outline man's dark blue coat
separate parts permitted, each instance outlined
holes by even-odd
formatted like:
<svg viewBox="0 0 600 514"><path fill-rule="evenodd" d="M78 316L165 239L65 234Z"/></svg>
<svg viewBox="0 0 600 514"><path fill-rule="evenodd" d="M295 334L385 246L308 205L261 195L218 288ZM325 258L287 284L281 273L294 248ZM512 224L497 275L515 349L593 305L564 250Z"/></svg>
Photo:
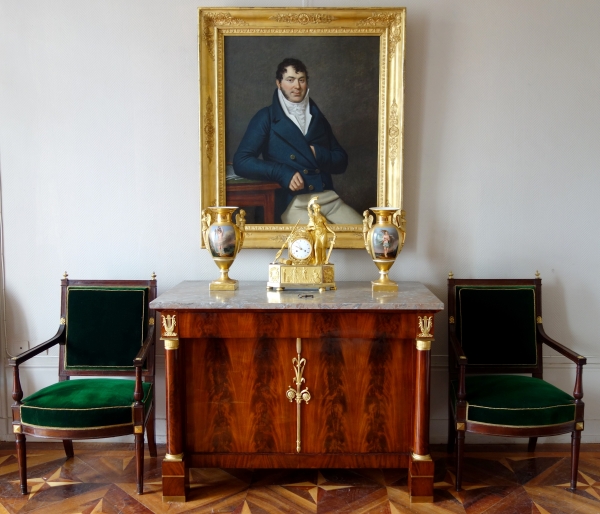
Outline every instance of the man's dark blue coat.
<svg viewBox="0 0 600 514"><path fill-rule="evenodd" d="M314 102L309 99L312 118L306 135L290 120L281 107L276 88L271 105L260 110L252 119L234 157L233 166L236 174L249 179L278 182L289 194L288 202L294 195L334 189L331 175L345 172L348 160L347 154L337 141L328 122ZM289 190L289 184L295 172L300 172L304 180L305 189L293 192ZM316 157L312 154L311 145L315 148Z"/></svg>

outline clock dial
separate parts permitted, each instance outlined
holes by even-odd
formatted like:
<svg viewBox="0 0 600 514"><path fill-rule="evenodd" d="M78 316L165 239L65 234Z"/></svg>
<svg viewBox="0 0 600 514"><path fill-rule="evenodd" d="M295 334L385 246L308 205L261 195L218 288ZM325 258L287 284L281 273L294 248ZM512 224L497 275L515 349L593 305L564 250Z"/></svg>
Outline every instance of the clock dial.
<svg viewBox="0 0 600 514"><path fill-rule="evenodd" d="M300 260L305 260L310 256L312 251L312 247L311 242L304 238L300 238L293 241L290 246L290 252L293 258Z"/></svg>

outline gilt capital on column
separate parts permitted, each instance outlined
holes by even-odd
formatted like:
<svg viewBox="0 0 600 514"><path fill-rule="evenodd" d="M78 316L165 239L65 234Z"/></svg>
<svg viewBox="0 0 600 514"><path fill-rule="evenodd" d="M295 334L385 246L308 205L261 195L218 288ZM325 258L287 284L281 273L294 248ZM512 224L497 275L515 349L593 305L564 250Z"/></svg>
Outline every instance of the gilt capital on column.
<svg viewBox="0 0 600 514"><path fill-rule="evenodd" d="M179 339L177 331L177 325L176 314L161 314L161 338L164 342L165 350L175 350L179 348Z"/></svg>

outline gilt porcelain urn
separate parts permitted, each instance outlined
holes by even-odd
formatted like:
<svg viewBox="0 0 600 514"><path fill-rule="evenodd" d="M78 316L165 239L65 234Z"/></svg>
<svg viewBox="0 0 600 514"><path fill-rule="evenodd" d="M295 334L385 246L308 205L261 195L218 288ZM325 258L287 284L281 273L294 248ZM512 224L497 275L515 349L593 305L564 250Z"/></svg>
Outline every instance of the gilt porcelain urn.
<svg viewBox="0 0 600 514"><path fill-rule="evenodd" d="M363 235L365 247L379 271L379 278L372 281L372 291L398 291L398 284L389 278L388 274L404 244L406 235L405 228L406 221L404 211L394 207L374 207L363 212Z"/></svg>

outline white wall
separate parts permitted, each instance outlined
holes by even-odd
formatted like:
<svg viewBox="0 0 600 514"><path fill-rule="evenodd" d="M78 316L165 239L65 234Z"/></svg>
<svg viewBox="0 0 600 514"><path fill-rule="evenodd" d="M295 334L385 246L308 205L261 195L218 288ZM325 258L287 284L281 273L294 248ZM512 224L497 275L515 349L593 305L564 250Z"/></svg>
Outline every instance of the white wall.
<svg viewBox="0 0 600 514"><path fill-rule="evenodd" d="M450 269L459 277L531 277L539 269L544 283L544 325L550 335L589 358L584 375L586 413L585 442L600 442L600 352L597 339L597 317L600 305L599 238L594 232L595 220L600 218L600 128L599 1L566 2L555 0L407 0L407 61L404 206L408 222L408 241L391 274L394 280L421 280L445 302L445 279ZM4 238L7 337L2 350L12 353L51 337L59 324L59 280L66 269L71 278L146 278L156 270L160 293L186 279L213 279L218 271L206 252L199 247L199 178L197 44L197 2L189 0L40 1L2 0L0 7L0 165ZM436 316L437 338L433 348L432 442L444 442L446 426L446 313ZM340 280L374 277L376 270L365 251L337 250L334 258ZM238 278L264 281L271 250L243 250L231 271ZM22 375L26 393L55 380L56 354L52 352L25 365ZM563 358L546 353L546 378L571 392L574 374ZM1 365L0 438L13 439L8 430L10 380L7 368ZM282 1L271 4L297 7L398 5L389 1L347 0L342 4ZM159 434L164 435L164 389L159 390ZM202 6L253 5L248 1L201 2ZM159 356L159 384L165 366Z"/></svg>

